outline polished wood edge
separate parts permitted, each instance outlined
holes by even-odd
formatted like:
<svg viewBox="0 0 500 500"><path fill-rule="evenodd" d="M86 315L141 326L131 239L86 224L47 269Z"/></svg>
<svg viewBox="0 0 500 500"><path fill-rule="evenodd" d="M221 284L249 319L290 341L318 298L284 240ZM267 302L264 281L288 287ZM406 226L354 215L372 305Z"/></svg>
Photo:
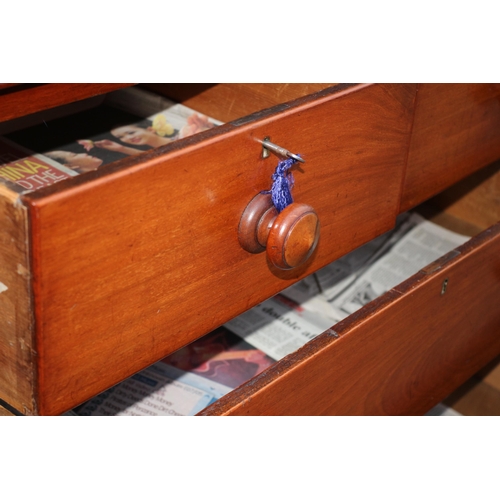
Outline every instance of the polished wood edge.
<svg viewBox="0 0 500 500"><path fill-rule="evenodd" d="M243 408L258 392L272 388L278 380L283 381L292 370L305 363L313 361L314 357L319 355L326 349L331 347L333 343L348 341L349 333L362 323L379 314L407 296L411 292L424 285L438 274L445 276L448 269L467 255L480 252L484 244L496 238L500 238L500 222L499 222L457 248L452 258L446 258L432 272L419 271L411 277L324 332L295 352L285 357L251 380L220 399L198 414L202 416L220 416L229 415ZM492 358L497 354L492 353Z"/></svg>
<svg viewBox="0 0 500 500"><path fill-rule="evenodd" d="M301 365L311 362L326 349L335 343L342 341L347 329L353 328L359 323L366 320L382 311L400 296L392 290L368 304L342 321L334 325L293 353L280 360L243 385L237 388L214 403L199 413L198 416L222 416L230 414L235 409L244 407L247 401L251 400L252 396L263 390L271 388L277 379L286 379L287 373Z"/></svg>
<svg viewBox="0 0 500 500"><path fill-rule="evenodd" d="M43 370L40 370L40 363L43 362L43 351L44 343L41 337L41 328L39 324L39 318L42 318L41 306L40 302L36 298L41 296L43 283L40 279L41 271L40 273L39 250L40 246L39 238L40 232L36 210L30 204L26 204L28 209L29 231L29 256L31 267L31 279L32 307L34 319L34 329L33 348L36 353L36 367L34 375L34 397L36 405L36 413L43 415L43 402L39 399L40 389L43 385Z"/></svg>
<svg viewBox="0 0 500 500"><path fill-rule="evenodd" d="M109 182L116 178L137 170L147 168L153 163L183 154L193 148L199 148L241 132L241 129L250 131L254 128L274 119L276 115L284 116L295 113L302 107L307 108L314 107L332 99L342 98L354 92L360 91L376 84L339 84L329 88L252 114L242 119L227 123L157 148L132 157L125 158L104 166L99 169L66 179L51 185L23 195L27 205L54 195L65 194L74 189L85 188L95 182Z"/></svg>
<svg viewBox="0 0 500 500"><path fill-rule="evenodd" d="M9 380L8 386L2 386L0 392L0 404L25 414L33 414L37 412L37 404L33 384L36 379L36 360L33 296L31 286L31 273L29 217L29 209L23 204L21 196L0 183L0 206L2 229L11 236L5 247L0 243L0 265L2 265L2 274L9 285L10 300L6 301L15 307L15 316L11 322L6 324L0 320L0 344L5 345L5 352L2 352L0 367L0 379L4 382ZM9 305L6 312L0 303L0 316L2 320L9 319Z"/></svg>

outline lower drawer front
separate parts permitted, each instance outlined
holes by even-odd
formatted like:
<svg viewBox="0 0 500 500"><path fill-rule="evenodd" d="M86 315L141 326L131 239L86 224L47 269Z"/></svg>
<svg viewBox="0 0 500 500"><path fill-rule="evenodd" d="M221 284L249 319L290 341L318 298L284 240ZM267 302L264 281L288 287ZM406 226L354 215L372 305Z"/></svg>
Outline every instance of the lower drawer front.
<svg viewBox="0 0 500 500"><path fill-rule="evenodd" d="M293 354L285 358L253 380L224 397L200 414L206 415L387 415L424 414L488 362L500 353L500 311L498 304L500 293L500 222L421 271L408 280L327 331ZM446 279L447 285L443 294L443 284Z"/></svg>
<svg viewBox="0 0 500 500"><path fill-rule="evenodd" d="M43 414L62 413L190 342L340 256L393 227L398 208L415 92L415 86L362 85L324 91L309 97L212 130L145 156L127 169L105 171L68 181L64 190L29 196L31 221L36 329L38 411ZM278 161L274 156L262 160L259 141L268 136L276 143L304 156L306 164L295 173L294 200L314 206L321 224L319 244L313 257L298 269L285 273L270 269L265 254L250 254L240 247L237 230L243 210L255 194L270 187L270 179Z"/></svg>

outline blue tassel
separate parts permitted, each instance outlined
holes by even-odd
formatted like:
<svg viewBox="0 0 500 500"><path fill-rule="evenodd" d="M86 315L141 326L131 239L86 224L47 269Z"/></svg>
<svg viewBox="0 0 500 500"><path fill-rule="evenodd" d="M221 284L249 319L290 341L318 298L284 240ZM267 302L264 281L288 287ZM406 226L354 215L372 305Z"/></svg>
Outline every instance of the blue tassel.
<svg viewBox="0 0 500 500"><path fill-rule="evenodd" d="M291 190L294 184L294 178L290 168L298 161L292 158L288 158L279 162L272 177L273 183L270 191L264 192L267 194L271 193L272 202L279 213L294 201L293 200Z"/></svg>

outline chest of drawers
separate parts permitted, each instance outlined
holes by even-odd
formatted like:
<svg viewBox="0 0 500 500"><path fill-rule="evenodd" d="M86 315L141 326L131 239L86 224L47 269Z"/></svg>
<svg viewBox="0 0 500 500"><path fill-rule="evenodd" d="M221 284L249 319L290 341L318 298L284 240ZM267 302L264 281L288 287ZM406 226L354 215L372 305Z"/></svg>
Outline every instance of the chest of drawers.
<svg viewBox="0 0 500 500"><path fill-rule="evenodd" d="M0 185L0 219L3 223L0 244L0 281L6 289L0 295L0 399L25 414L58 414L67 410L156 361L392 227L398 214L464 180L437 201L470 225L487 230L456 251L361 310L210 407L204 414L388 414L425 412L500 352L500 315L493 306L500 295L499 220L496 166L482 168L500 157L500 89L492 85L219 85L147 86L227 123L221 126L21 196ZM302 155L306 161L295 174L294 200L313 206L320 221L320 239L315 252L304 264L287 271L274 268L263 254L248 254L238 242L238 224L248 202L259 192L267 189L278 158L263 158L261 141L265 138ZM40 98L36 107L24 106L19 92L44 94L51 86L3 89L3 103L21 102L0 119L7 121L31 112L81 99L78 85L58 94L58 102ZM99 85L83 97L113 90ZM441 297L443 279L454 285Z"/></svg>

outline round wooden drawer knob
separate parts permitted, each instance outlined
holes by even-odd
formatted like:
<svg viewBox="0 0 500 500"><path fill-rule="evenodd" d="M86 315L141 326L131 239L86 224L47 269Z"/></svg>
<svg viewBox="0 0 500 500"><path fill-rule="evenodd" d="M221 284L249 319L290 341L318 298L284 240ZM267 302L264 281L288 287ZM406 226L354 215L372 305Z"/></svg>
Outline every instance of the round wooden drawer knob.
<svg viewBox="0 0 500 500"><path fill-rule="evenodd" d="M271 196L266 194L258 194L249 204L243 214L240 222L238 235L241 246L246 250L252 253L257 253L266 251L269 261L278 268L288 270L299 266L305 262L313 252L319 240L319 219L313 208L305 204L293 203L287 207L279 214L272 203Z"/></svg>

